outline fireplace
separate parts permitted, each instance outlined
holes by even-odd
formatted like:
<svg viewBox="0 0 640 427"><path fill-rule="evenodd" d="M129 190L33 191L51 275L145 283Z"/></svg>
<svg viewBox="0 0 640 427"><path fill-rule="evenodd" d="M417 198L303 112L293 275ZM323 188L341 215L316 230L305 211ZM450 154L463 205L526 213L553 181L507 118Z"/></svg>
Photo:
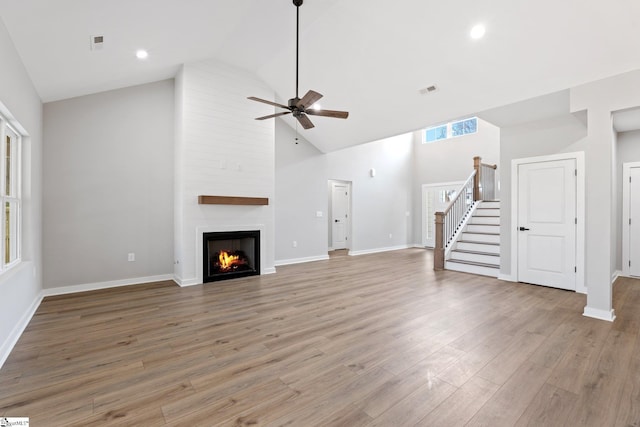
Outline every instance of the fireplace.
<svg viewBox="0 0 640 427"><path fill-rule="evenodd" d="M260 230L250 231L208 232L203 233L203 283L236 278L260 274Z"/></svg>

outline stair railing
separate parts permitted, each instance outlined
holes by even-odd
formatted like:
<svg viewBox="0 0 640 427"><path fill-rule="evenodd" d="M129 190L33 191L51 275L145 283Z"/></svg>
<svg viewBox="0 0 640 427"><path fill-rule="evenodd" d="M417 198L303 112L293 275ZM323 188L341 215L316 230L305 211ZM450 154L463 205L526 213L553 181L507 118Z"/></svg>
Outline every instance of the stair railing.
<svg viewBox="0 0 640 427"><path fill-rule="evenodd" d="M496 200L496 173L497 165L490 165L481 162L481 157L477 156L474 159L474 169L476 172L474 183L474 201L485 201Z"/></svg>
<svg viewBox="0 0 640 427"><path fill-rule="evenodd" d="M444 268L446 250L454 243L454 238L473 208L475 202L483 200L495 200L496 195L495 172L497 165L482 164L480 156L475 156L474 161L474 170L459 190L453 199L449 203L444 211L435 213L435 237L434 260L434 270L443 270Z"/></svg>

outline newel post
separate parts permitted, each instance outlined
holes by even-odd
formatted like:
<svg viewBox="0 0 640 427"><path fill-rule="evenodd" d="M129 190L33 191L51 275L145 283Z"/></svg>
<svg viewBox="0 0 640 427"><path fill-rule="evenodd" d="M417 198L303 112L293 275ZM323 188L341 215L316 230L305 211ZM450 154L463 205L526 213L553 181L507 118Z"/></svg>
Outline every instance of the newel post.
<svg viewBox="0 0 640 427"><path fill-rule="evenodd" d="M435 212L435 237L434 260L434 270L444 270L444 257L445 253L443 244L444 226L444 218L445 214L442 212Z"/></svg>
<svg viewBox="0 0 640 427"><path fill-rule="evenodd" d="M476 201L481 200L480 188L481 168L481 156L474 156L474 166L475 174L474 179L473 200Z"/></svg>

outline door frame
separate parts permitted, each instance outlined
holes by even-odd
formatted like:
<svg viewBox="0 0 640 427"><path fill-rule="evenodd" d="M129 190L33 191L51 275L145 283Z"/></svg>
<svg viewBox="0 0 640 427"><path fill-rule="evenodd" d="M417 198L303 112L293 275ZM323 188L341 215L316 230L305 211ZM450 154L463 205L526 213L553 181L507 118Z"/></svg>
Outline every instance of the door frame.
<svg viewBox="0 0 640 427"><path fill-rule="evenodd" d="M427 184L422 184L421 197L422 202L421 207L421 219L422 217L421 228L422 231L421 236L421 241L420 243L422 247L429 247L425 245L426 235L427 231L425 227L427 219L427 213L425 208L426 196L428 189L440 187L453 186L457 186L458 191L465 181L453 181L455 182L450 182ZM434 220L435 223L435 217Z"/></svg>
<svg viewBox="0 0 640 427"><path fill-rule="evenodd" d="M585 171L585 156L584 152L560 153L559 154L515 159L511 160L511 224L512 230L510 231L511 241L511 277L515 282L519 281L518 262L518 233L515 232L518 222L519 172L519 166L523 164L534 163L540 163L561 160L575 160L576 168L576 215L577 219L576 236L576 292L586 294L587 290L585 283L585 242L586 226L585 222L586 216L586 209L585 196L586 192Z"/></svg>
<svg viewBox="0 0 640 427"><path fill-rule="evenodd" d="M332 208L333 204L333 196L332 185L335 183L347 185L348 198L347 203L347 218L346 231L347 235L346 248L349 252L352 248L352 239L349 239L352 235L352 182L343 180L333 179L328 179L328 213L327 217L328 223L328 241L331 243L328 248L329 252L333 250L333 212Z"/></svg>
<svg viewBox="0 0 640 427"><path fill-rule="evenodd" d="M624 227L629 224L630 212L630 190L629 181L631 168L640 168L640 162L629 162L623 164L622 203L622 221L621 225L622 229L622 275L626 277L638 277L630 275L629 260L630 262L629 239L629 230Z"/></svg>

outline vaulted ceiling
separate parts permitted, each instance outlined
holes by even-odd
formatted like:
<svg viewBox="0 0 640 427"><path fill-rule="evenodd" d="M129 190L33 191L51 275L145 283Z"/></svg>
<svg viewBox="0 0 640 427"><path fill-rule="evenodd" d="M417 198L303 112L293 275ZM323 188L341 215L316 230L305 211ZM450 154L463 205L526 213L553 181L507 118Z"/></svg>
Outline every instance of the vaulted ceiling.
<svg viewBox="0 0 640 427"><path fill-rule="evenodd" d="M320 102L325 108L347 110L352 114L345 120L314 117L315 128L304 131L304 137L325 152L398 134L640 68L640 3L636 0L535 0L442 1L428 0L305 0L300 10L300 93L312 88L325 96ZM173 77L181 64L211 58L251 71L272 87L279 102L293 97L295 89L295 8L289 0L0 0L0 14L41 98L46 102ZM472 26L482 22L487 28L485 37L474 41L468 36ZM104 35L104 48L95 52L89 49L90 35ZM149 57L142 62L133 55L139 47L149 50ZM419 90L434 84L438 90L423 96ZM265 115L273 111L265 104Z"/></svg>

